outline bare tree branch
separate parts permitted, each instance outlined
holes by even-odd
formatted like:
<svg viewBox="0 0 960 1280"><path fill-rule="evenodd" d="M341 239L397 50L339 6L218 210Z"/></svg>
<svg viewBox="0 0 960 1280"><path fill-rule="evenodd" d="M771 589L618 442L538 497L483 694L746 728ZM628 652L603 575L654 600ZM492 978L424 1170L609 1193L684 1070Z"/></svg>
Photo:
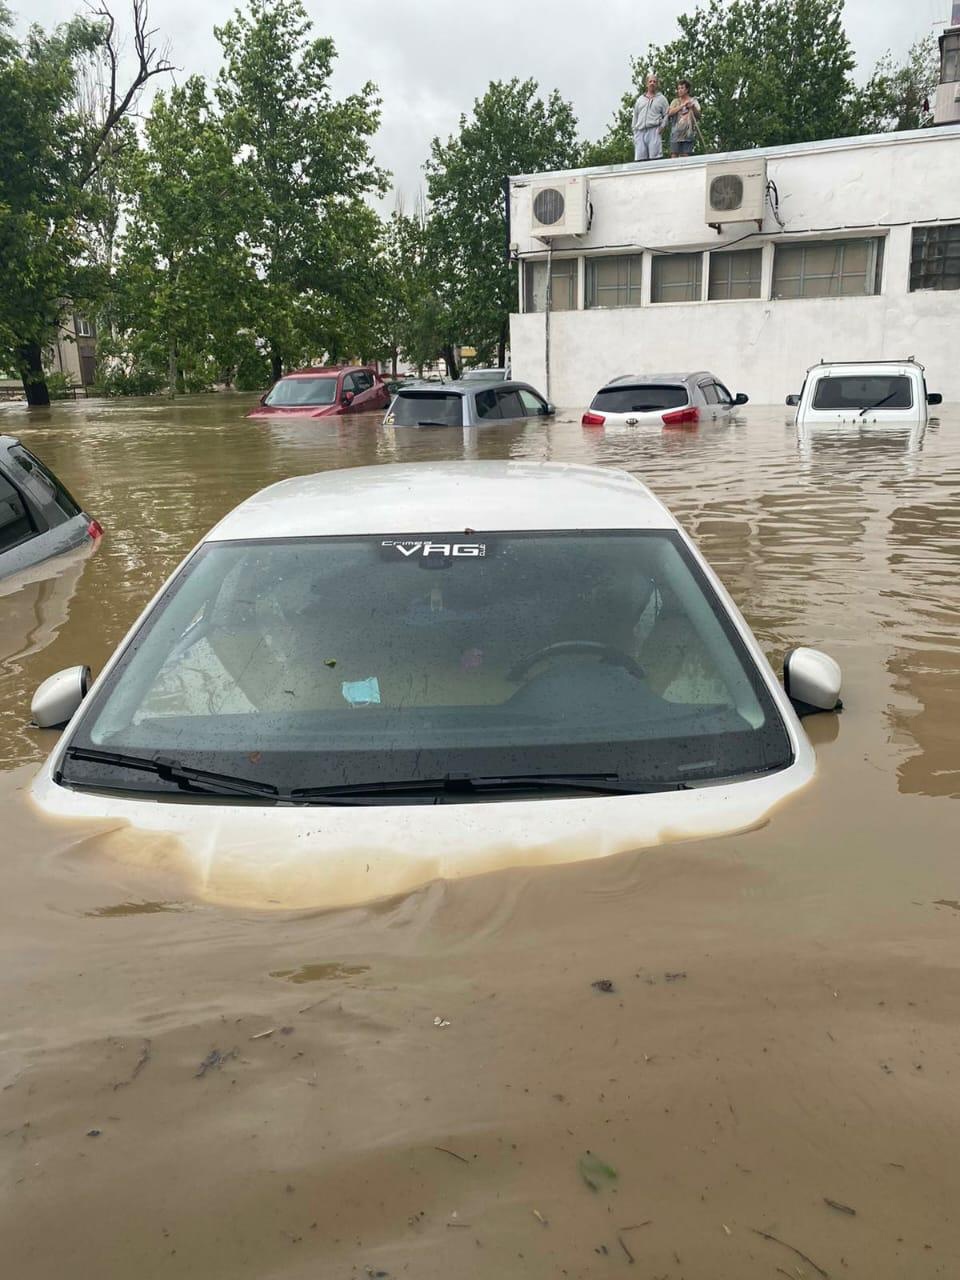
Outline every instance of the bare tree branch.
<svg viewBox="0 0 960 1280"><path fill-rule="evenodd" d="M167 46L158 52L153 40L157 33L156 28L148 28L149 13L147 0L133 0L134 46L136 54L136 71L123 93L118 89L119 77L120 46L116 36L116 20L105 0L95 5L88 1L87 6L92 16L103 22L105 35L103 47L109 68L110 85L105 95L103 116L91 140L86 168L81 179L81 185L85 185L97 170L100 163L100 154L110 134L122 118L129 113L145 84L153 77L177 69L167 59Z"/></svg>

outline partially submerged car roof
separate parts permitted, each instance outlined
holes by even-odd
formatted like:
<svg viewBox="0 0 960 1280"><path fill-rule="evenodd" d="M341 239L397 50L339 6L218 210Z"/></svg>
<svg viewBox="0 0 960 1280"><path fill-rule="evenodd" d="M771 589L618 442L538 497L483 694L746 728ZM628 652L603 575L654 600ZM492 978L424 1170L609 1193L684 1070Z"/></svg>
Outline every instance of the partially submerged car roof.
<svg viewBox="0 0 960 1280"><path fill-rule="evenodd" d="M619 470L552 463L483 461L385 465L336 470L284 480L259 492L235 508L205 537L206 542L297 537L409 533L641 529L676 530L678 524L659 500L631 474Z"/></svg>
<svg viewBox="0 0 960 1280"><path fill-rule="evenodd" d="M604 388L622 385L658 385L666 383L686 384L704 377L715 377L710 372L701 370L693 372L674 372L650 374L621 375L604 383Z"/></svg>

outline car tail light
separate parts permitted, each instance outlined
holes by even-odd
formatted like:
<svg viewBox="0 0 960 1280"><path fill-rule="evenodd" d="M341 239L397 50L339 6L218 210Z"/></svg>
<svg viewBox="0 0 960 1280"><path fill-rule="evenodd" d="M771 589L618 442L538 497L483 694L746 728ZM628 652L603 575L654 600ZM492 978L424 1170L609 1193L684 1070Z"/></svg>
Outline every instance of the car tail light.
<svg viewBox="0 0 960 1280"><path fill-rule="evenodd" d="M95 540L101 537L104 531L100 523L96 519L91 519L87 528L87 533L90 538Z"/></svg>
<svg viewBox="0 0 960 1280"><path fill-rule="evenodd" d="M588 411L583 414L581 421L581 426L600 426L605 424L605 416Z"/></svg>
<svg viewBox="0 0 960 1280"><path fill-rule="evenodd" d="M670 426L691 425L699 422L699 409L695 406L690 406L685 408L665 413L661 416L664 424Z"/></svg>

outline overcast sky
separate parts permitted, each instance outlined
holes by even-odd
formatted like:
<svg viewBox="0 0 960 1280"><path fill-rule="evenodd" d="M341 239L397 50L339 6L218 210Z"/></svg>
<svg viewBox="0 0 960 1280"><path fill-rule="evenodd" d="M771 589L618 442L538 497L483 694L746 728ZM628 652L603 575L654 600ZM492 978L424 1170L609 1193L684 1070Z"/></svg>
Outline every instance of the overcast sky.
<svg viewBox="0 0 960 1280"><path fill-rule="evenodd" d="M629 56L676 37L676 14L696 8L695 0L663 0L657 5L624 0L487 0L482 5L452 4L447 0L354 0L336 5L304 0L317 34L332 36L339 54L333 86L338 93L350 92L369 79L380 85L384 118L374 146L378 162L390 171L409 204L423 182L421 170L433 136L448 137L491 79L535 77L546 92L555 87L573 104L584 137L600 137L629 82ZM950 16L951 0L846 0L846 24L862 78L887 48L899 56L918 38L942 28L933 24ZM179 80L195 72L215 78L220 52L212 30L237 8L236 0L151 0L151 23L168 42ZM47 28L72 16L82 5L72 0L9 0L21 32L31 20ZM110 0L123 30L129 32L129 0Z"/></svg>

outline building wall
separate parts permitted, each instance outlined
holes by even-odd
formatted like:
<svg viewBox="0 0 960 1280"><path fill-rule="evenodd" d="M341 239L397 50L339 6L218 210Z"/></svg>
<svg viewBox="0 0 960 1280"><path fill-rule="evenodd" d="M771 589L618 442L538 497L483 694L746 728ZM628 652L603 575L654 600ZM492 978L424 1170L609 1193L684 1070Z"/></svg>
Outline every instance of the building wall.
<svg viewBox="0 0 960 1280"><path fill-rule="evenodd" d="M799 391L805 369L822 358L847 360L916 357L927 367L928 387L960 403L960 371L956 336L960 329L960 290L909 291L912 227L933 220L960 223L960 127L763 150L768 175L779 191L781 230L768 206L759 236L752 225L729 225L719 236L705 224L705 165L719 156L587 170L594 220L587 236L555 241L553 257L645 253L642 305L554 312L550 316L550 398L565 408L585 405L605 379L625 373L710 368L731 388L760 403L782 403L786 394ZM880 294L872 296L770 299L775 244L882 235L884 255ZM759 300L650 303L650 263L656 250L721 250L763 246L762 297ZM544 314L515 314L510 321L513 375L547 389ZM512 235L521 261L543 261L547 247L530 234L531 183L548 175L511 179ZM581 267L578 303L583 308L583 271Z"/></svg>

